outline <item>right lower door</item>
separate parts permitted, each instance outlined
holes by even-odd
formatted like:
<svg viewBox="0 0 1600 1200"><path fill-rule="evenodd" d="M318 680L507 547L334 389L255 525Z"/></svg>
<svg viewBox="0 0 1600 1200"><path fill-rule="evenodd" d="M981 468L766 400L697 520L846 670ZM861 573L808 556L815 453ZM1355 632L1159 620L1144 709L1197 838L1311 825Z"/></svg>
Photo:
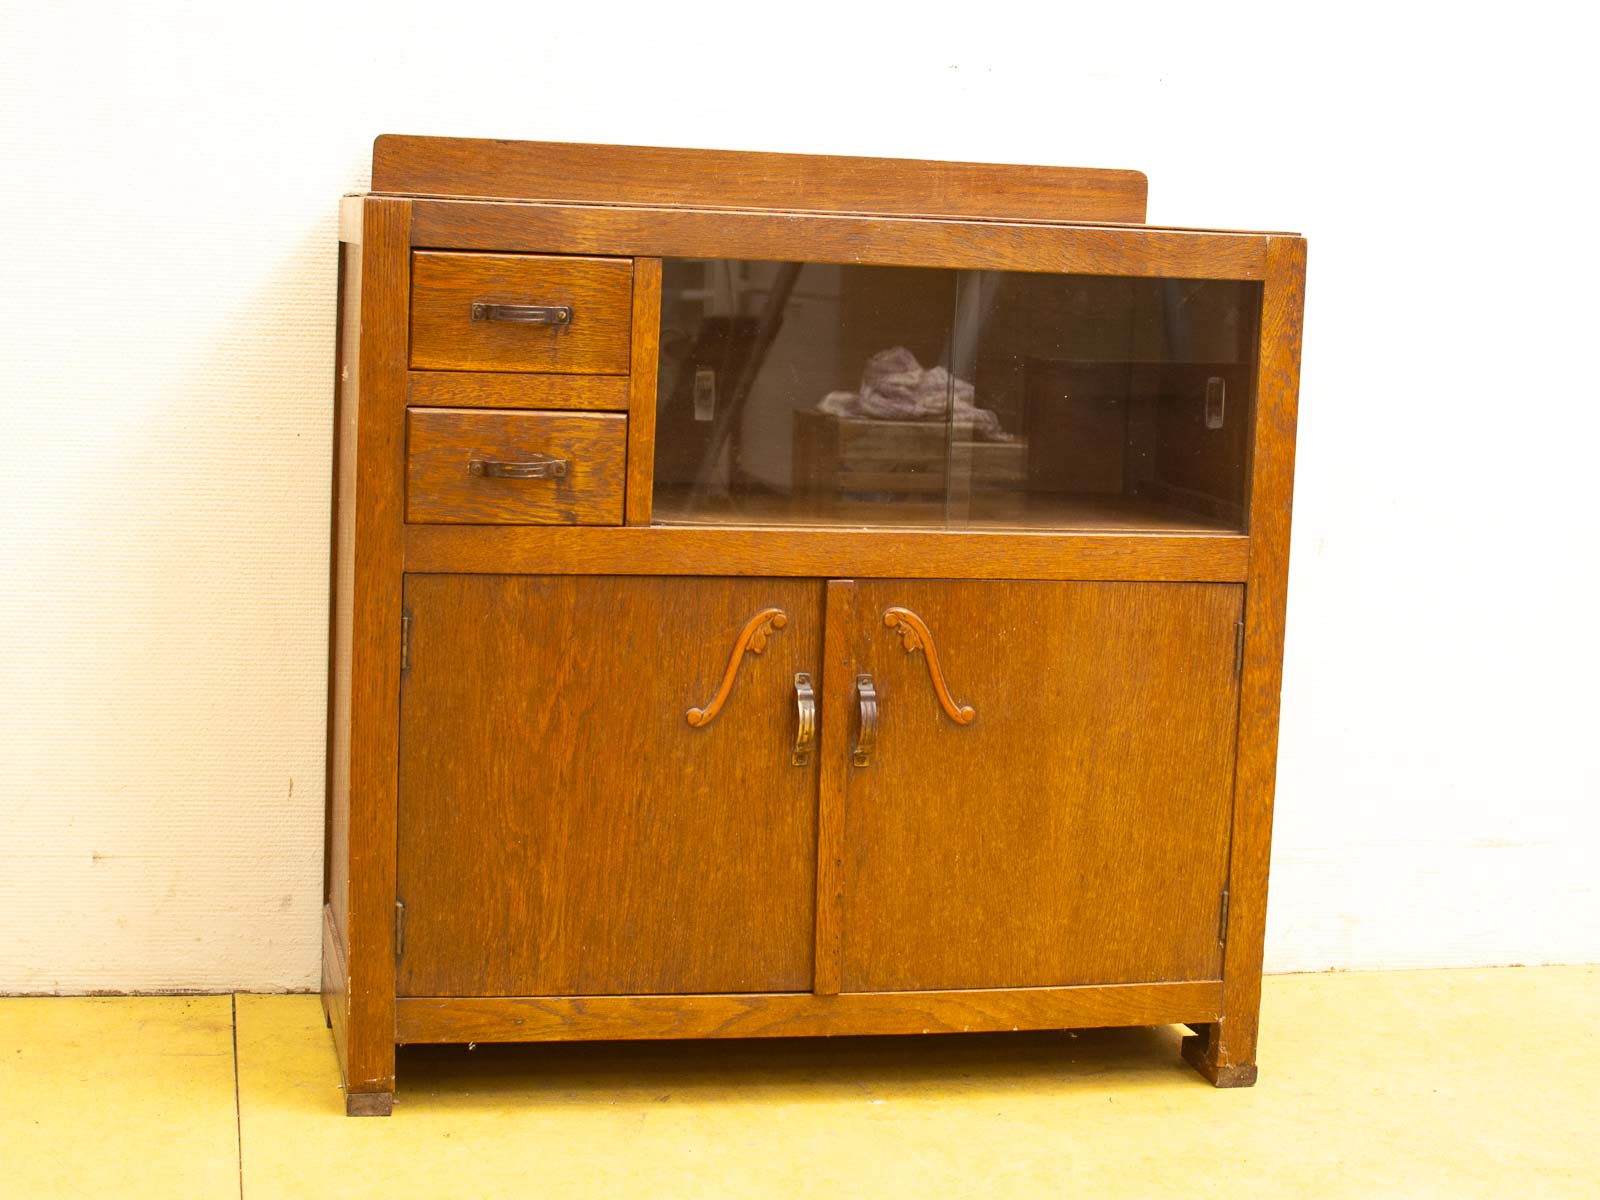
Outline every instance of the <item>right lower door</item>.
<svg viewBox="0 0 1600 1200"><path fill-rule="evenodd" d="M1221 974L1220 909L1226 881L1237 720L1236 644L1244 591L1238 584L1014 581L874 580L857 584L851 645L856 680L869 677L877 711L875 746L850 767L845 799L842 923L844 991L936 990L1217 979ZM872 716L857 687L853 737Z"/></svg>

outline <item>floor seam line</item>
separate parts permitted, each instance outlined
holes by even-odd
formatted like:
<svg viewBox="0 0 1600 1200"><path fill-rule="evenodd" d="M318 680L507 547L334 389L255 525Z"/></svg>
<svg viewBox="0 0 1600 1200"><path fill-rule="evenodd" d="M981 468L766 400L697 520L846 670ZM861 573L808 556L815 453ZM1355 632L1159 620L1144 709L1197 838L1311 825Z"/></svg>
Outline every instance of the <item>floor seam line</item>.
<svg viewBox="0 0 1600 1200"><path fill-rule="evenodd" d="M238 1018L237 993L230 993L230 998L235 1096L236 1140L236 1159L238 1167L239 1200L244 1200L244 1178L242 1148L242 1112L240 1100L240 1063L238 1049Z"/></svg>

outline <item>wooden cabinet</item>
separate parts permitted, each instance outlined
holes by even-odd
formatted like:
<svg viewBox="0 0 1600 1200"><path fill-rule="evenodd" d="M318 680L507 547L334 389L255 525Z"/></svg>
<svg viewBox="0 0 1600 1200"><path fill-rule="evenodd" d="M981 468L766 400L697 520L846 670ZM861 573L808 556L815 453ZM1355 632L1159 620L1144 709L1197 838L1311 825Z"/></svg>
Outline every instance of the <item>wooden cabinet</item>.
<svg viewBox="0 0 1600 1200"><path fill-rule="evenodd" d="M1173 1023L1191 1026L1185 1056L1219 1086L1253 1082L1274 764L1305 242L1291 235L1166 230L1143 226L1144 179L1133 172L381 137L372 192L343 205L323 993L353 1113L388 1112L399 1042L867 1034Z"/></svg>

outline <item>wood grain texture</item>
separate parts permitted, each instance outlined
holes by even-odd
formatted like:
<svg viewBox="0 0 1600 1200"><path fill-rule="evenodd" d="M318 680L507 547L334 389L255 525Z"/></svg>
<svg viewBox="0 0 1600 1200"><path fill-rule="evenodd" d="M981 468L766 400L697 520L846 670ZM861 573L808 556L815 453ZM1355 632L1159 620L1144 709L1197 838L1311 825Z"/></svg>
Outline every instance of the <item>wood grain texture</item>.
<svg viewBox="0 0 1600 1200"><path fill-rule="evenodd" d="M416 522L494 524L616 525L622 523L628 417L622 414L428 409L410 409L407 414L407 521ZM566 475L556 478L505 478L471 473L469 465L473 460L509 463L539 462L544 457L567 463Z"/></svg>
<svg viewBox="0 0 1600 1200"><path fill-rule="evenodd" d="M660 316L662 265L659 258L644 258L635 260L632 320L631 374L629 380L629 429L626 522L632 526L648 526L652 521Z"/></svg>
<svg viewBox="0 0 1600 1200"><path fill-rule="evenodd" d="M856 618L854 580L835 579L826 584L822 673L820 684L821 725L818 754L821 765L818 814L814 993L821 995L838 994L842 981L842 901L844 844L844 807L854 672L852 637Z"/></svg>
<svg viewBox="0 0 1600 1200"><path fill-rule="evenodd" d="M393 1092L394 915L396 772L398 754L399 644L404 468L404 420L407 327L409 203L369 199L365 206L362 271L359 407L355 421L351 598L348 820L348 926L342 929L349 973L347 1058L344 1064L347 1094Z"/></svg>
<svg viewBox="0 0 1600 1200"><path fill-rule="evenodd" d="M969 163L753 152L382 135L376 139L373 156L374 191L454 196L584 200L605 203L661 203L815 211L936 214L950 216L998 215L1137 223L1145 218L1147 181L1141 171Z"/></svg>
<svg viewBox="0 0 1600 1200"><path fill-rule="evenodd" d="M947 1033L1181 1023L1210 1019L1220 1002L1221 983L1205 981L1086 987L836 995L786 994L551 998L403 998L398 1001L396 1037L402 1043L820 1036Z"/></svg>
<svg viewBox="0 0 1600 1200"><path fill-rule="evenodd" d="M622 411L629 409L629 390L627 377L611 375L537 374L482 372L411 371L407 381L407 404L420 407Z"/></svg>
<svg viewBox="0 0 1600 1200"><path fill-rule="evenodd" d="M338 931L349 927L349 804L351 708L351 645L354 617L357 434L360 405L360 376L362 261L360 243L346 240L340 247L332 441L329 619L329 659L325 777L325 827L324 902ZM342 978L339 987L340 1005L347 1003L347 984ZM359 208L354 220L362 220Z"/></svg>
<svg viewBox="0 0 1600 1200"><path fill-rule="evenodd" d="M1307 244L1299 238L1274 238L1271 245L1260 329L1258 380L1250 507L1251 541L1240 706L1240 752L1237 770L1230 873L1230 913L1226 959L1224 1011L1203 1046L1193 1045L1190 1057L1203 1059L1202 1072L1215 1082L1254 1080L1277 753Z"/></svg>
<svg viewBox="0 0 1600 1200"><path fill-rule="evenodd" d="M878 748L869 765L849 771L845 827L843 988L852 992L1209 980L1221 974L1218 920L1226 870L1237 695L1233 667L1242 589L1235 585L1190 585L874 580L858 582L854 644L855 670L873 675L878 695ZM908 655L880 615L894 605L920 613L937 639L951 687L977 710L971 725L957 725L942 711L920 656Z"/></svg>
<svg viewBox="0 0 1600 1200"><path fill-rule="evenodd" d="M1258 279L1264 277L1267 235L1017 223L826 215L803 217L756 212L429 200L417 200L413 245L485 251L546 251L556 247L573 254L627 254L639 257L728 258L1177 278Z"/></svg>
<svg viewBox="0 0 1600 1200"><path fill-rule="evenodd" d="M708 528L591 529L417 526L406 530L406 570L420 572L603 574L684 574L891 577L1203 581L1244 581L1250 541L1242 535L1047 534L951 533L934 530L899 531Z"/></svg>
<svg viewBox="0 0 1600 1200"><path fill-rule="evenodd" d="M795 728L794 674L817 671L822 631L820 582L780 580L410 576L411 653L403 704L400 889L408 926L399 979L401 995L535 995L798 990L812 986L817 768L791 765ZM691 728L684 713L714 692L734 639L753 613L777 606L790 616L761 654L747 656L723 714L705 729Z"/></svg>
<svg viewBox="0 0 1600 1200"><path fill-rule="evenodd" d="M334 1043L336 1056L342 1065L348 1058L348 1000L349 978L347 957L330 907L324 904L322 926L321 999L326 1021Z"/></svg>
<svg viewBox="0 0 1600 1200"><path fill-rule="evenodd" d="M629 370L632 261L622 258L417 252L412 262L411 363L413 368L470 371L506 371L626 375ZM550 326L471 320L471 305L476 302L516 305L567 306L573 310L570 325Z"/></svg>

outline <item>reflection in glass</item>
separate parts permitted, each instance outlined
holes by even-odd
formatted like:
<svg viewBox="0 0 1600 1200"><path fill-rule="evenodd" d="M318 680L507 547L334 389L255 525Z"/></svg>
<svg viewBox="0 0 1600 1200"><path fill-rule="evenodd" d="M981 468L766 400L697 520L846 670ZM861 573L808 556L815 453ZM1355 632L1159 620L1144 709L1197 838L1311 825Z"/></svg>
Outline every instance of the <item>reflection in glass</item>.
<svg viewBox="0 0 1600 1200"><path fill-rule="evenodd" d="M655 475L655 520L666 523L807 524L989 528L1244 529L1258 287L1247 283L712 260L667 260L664 265Z"/></svg>

